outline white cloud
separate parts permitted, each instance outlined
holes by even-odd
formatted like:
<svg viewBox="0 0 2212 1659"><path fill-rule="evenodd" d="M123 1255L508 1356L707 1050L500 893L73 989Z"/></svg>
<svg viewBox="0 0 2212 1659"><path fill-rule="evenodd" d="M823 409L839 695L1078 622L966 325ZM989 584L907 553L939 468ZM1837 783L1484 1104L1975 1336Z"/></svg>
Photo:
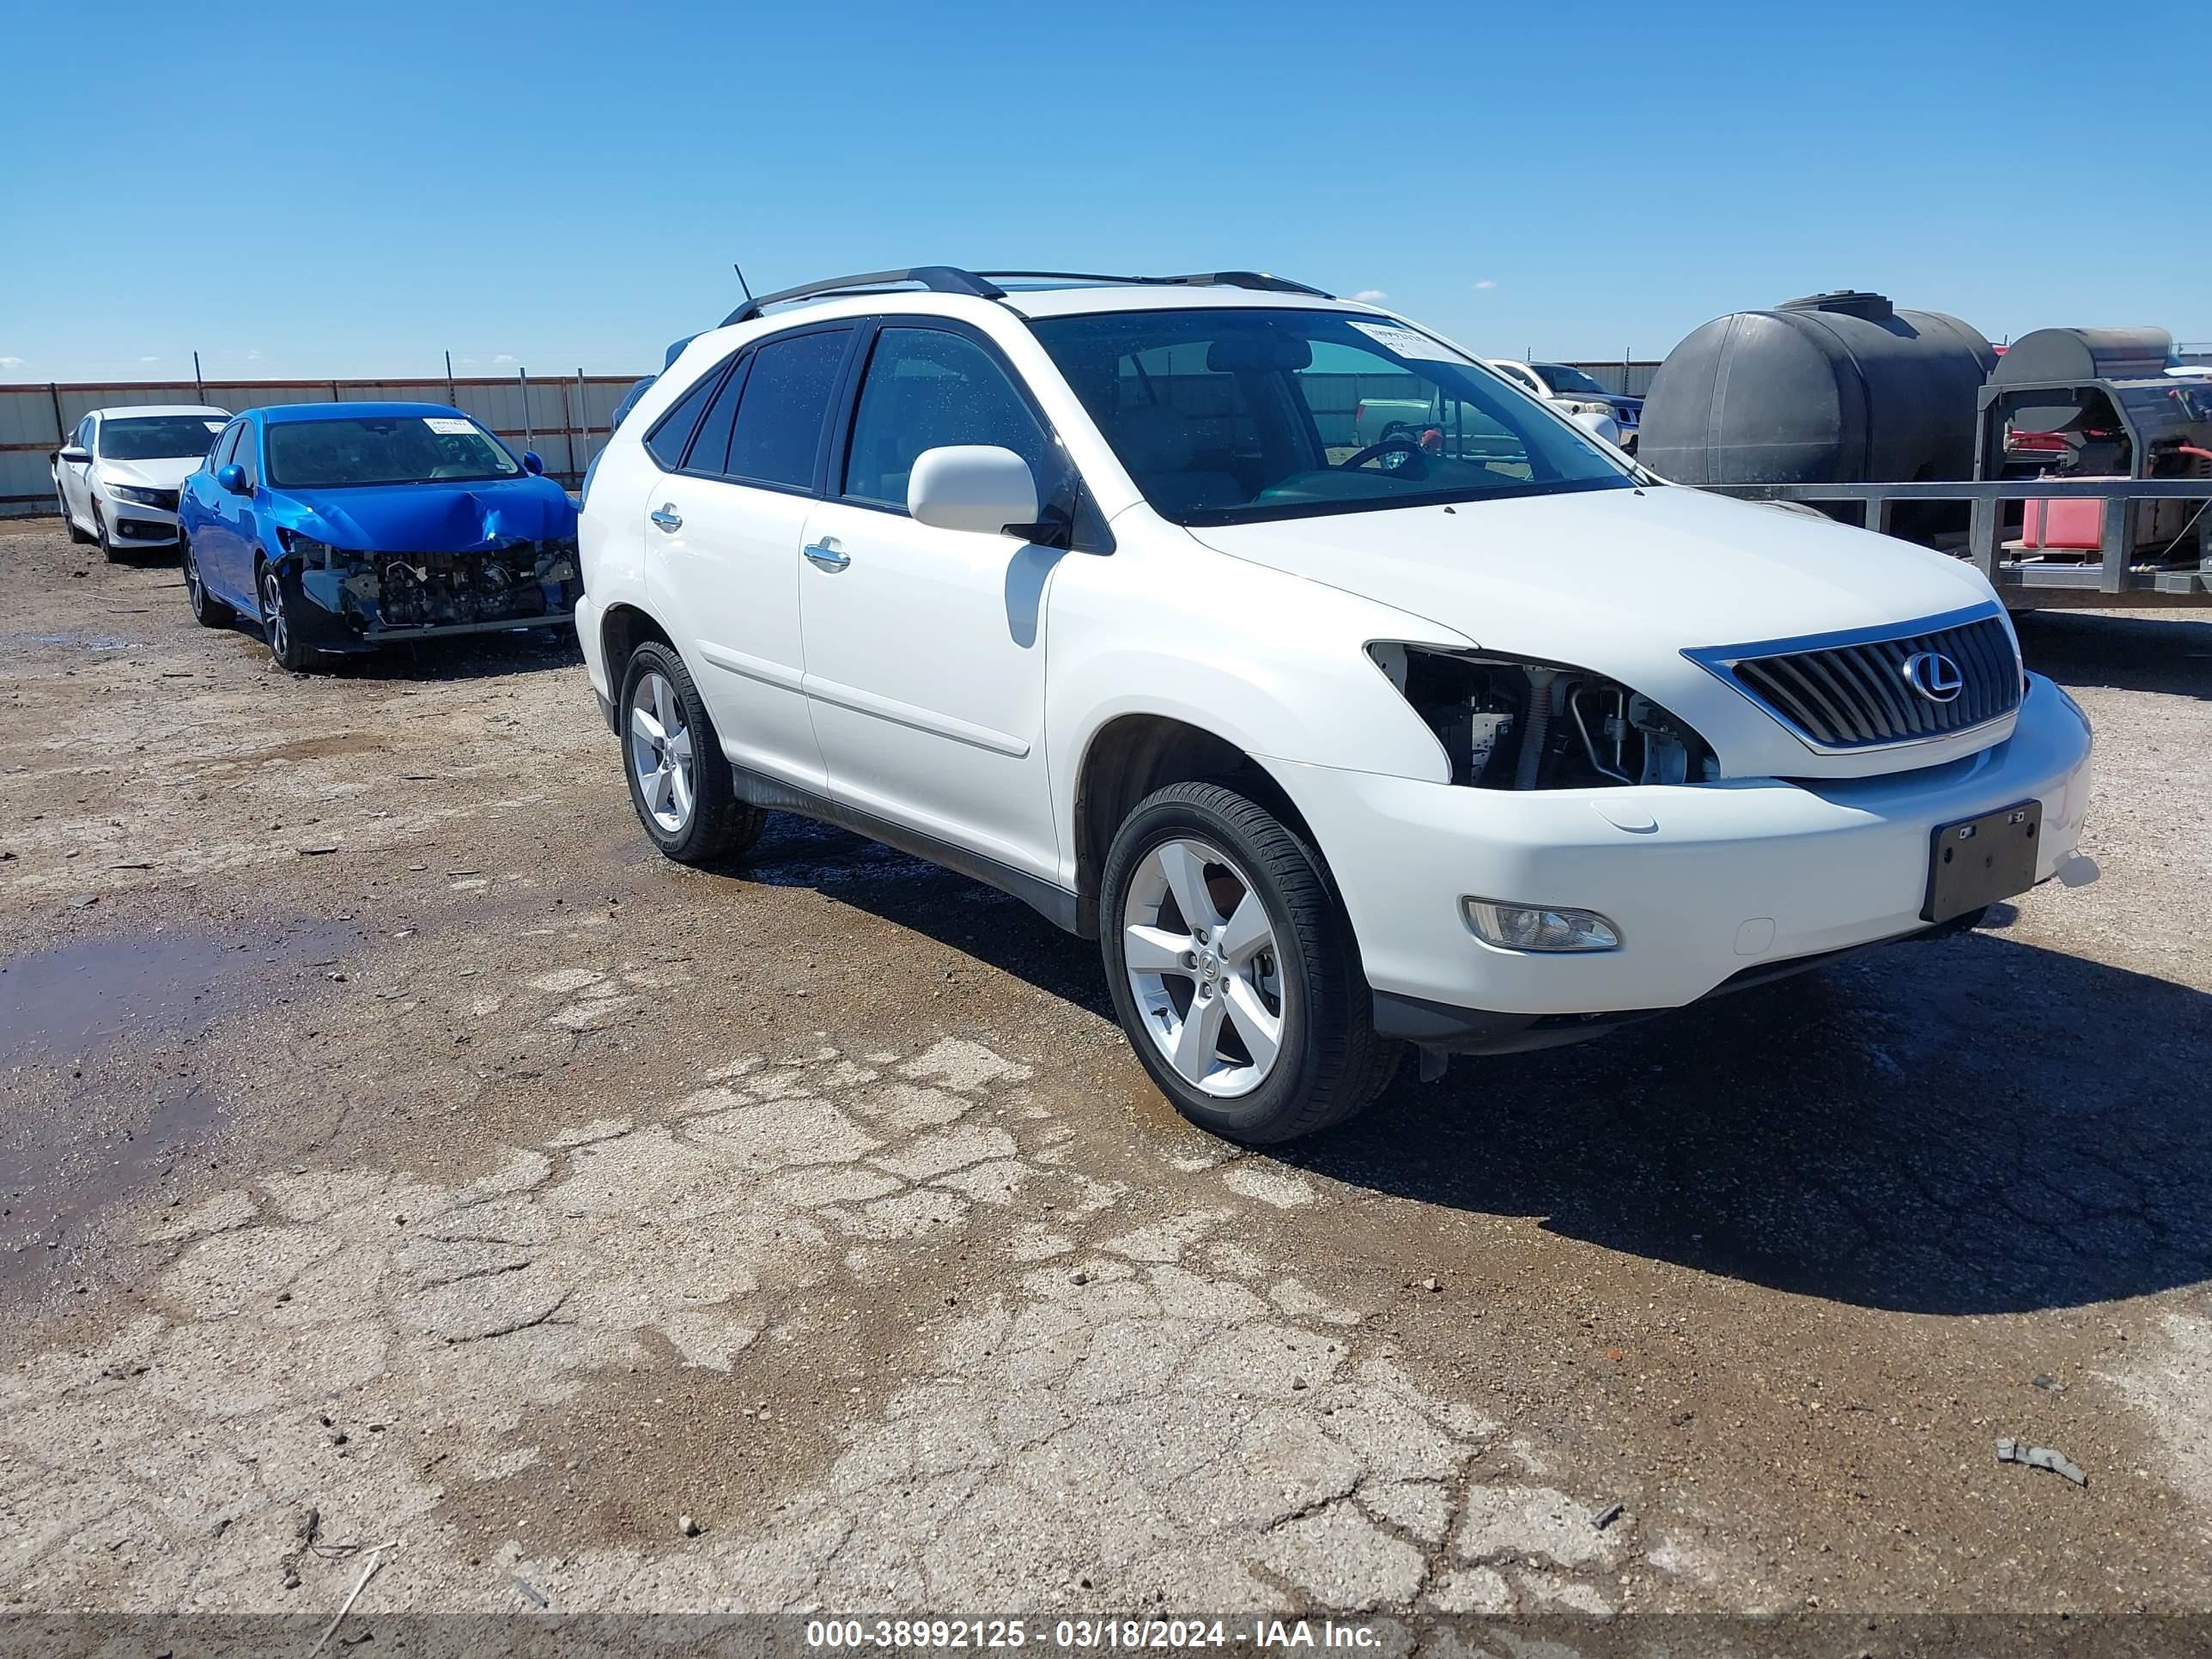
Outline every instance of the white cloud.
<svg viewBox="0 0 2212 1659"><path fill-rule="evenodd" d="M264 354L258 349L249 350L246 355L246 361L252 362L258 362L262 361Z"/></svg>
<svg viewBox="0 0 2212 1659"><path fill-rule="evenodd" d="M159 362L161 359L155 356L143 356L137 360L143 364L151 364Z"/></svg>
<svg viewBox="0 0 2212 1659"><path fill-rule="evenodd" d="M1486 279L1476 282L1474 286L1476 290L1489 290L1496 288L1497 284L1493 280Z"/></svg>
<svg viewBox="0 0 2212 1659"><path fill-rule="evenodd" d="M21 357L14 356L0 356L0 368L15 369L27 366L27 360Z"/></svg>
<svg viewBox="0 0 2212 1659"><path fill-rule="evenodd" d="M492 360L495 365L505 365L516 363L517 360L513 355L506 354L497 354Z"/></svg>
<svg viewBox="0 0 2212 1659"><path fill-rule="evenodd" d="M460 367L477 367L478 360L472 356L464 356L459 362Z"/></svg>
<svg viewBox="0 0 2212 1659"><path fill-rule="evenodd" d="M1372 304L1378 303L1389 298L1386 292L1376 289L1362 289L1351 296L1355 302Z"/></svg>

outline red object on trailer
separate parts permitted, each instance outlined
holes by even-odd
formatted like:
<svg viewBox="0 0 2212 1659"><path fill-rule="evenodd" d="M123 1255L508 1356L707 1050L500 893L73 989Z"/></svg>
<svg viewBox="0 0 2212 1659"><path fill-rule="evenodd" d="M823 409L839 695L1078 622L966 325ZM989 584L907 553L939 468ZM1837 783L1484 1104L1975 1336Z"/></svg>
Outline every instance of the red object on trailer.
<svg viewBox="0 0 2212 1659"><path fill-rule="evenodd" d="M2028 550L2094 550L2101 548L2105 502L2100 499L2055 498L2027 500L2023 504L2022 547Z"/></svg>

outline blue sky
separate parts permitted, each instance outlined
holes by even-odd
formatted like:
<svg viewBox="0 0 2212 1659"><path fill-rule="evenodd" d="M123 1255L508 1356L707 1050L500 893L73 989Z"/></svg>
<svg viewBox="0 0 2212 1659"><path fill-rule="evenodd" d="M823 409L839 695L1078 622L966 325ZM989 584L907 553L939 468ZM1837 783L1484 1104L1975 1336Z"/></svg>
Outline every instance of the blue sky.
<svg viewBox="0 0 2212 1659"><path fill-rule="evenodd" d="M1347 295L1369 290L1486 353L1656 356L1708 317L1823 288L1856 286L1963 316L1996 339L2047 324L2162 324L2184 339L2212 339L2212 167L2203 137L2212 4L1861 0L1852 7L1731 3L1427 4L744 4L252 6L10 3L0 25L0 380L169 377L200 352L209 377L439 373L447 348L463 373L633 372L735 303L734 258L758 290L840 271L927 262L1132 270L1268 268Z"/></svg>

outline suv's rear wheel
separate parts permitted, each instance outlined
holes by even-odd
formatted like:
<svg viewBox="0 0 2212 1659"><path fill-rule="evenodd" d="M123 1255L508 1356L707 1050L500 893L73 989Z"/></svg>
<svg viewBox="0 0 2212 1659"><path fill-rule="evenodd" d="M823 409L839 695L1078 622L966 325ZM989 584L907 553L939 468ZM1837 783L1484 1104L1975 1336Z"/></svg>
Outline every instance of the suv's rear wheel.
<svg viewBox="0 0 2212 1659"><path fill-rule="evenodd" d="M701 864L739 856L758 841L767 814L736 796L730 769L708 714L678 653L659 641L647 641L633 653L625 668L620 706L625 771L634 806L647 835L663 854L679 863Z"/></svg>
<svg viewBox="0 0 2212 1659"><path fill-rule="evenodd" d="M1176 1108L1206 1130L1248 1144L1277 1143L1343 1121L1365 1106L1384 1085L1401 1054L1399 1046L1377 1037L1352 938L1313 851L1264 809L1222 784L1181 783L1159 791L1140 804L1117 832L1103 875L1102 950L1118 1016L1141 1062Z"/></svg>

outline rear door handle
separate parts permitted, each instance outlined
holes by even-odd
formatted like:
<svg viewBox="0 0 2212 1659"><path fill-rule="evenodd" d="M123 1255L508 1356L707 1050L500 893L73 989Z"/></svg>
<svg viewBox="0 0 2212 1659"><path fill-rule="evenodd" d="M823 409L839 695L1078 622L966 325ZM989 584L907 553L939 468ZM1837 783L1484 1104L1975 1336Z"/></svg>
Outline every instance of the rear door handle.
<svg viewBox="0 0 2212 1659"><path fill-rule="evenodd" d="M802 550L804 556L818 568L827 571L841 571L848 568L851 562L849 556L841 550L836 538L826 537L816 543L806 544Z"/></svg>
<svg viewBox="0 0 2212 1659"><path fill-rule="evenodd" d="M681 528L683 520L672 501L650 513L650 520L665 532L672 533Z"/></svg>

